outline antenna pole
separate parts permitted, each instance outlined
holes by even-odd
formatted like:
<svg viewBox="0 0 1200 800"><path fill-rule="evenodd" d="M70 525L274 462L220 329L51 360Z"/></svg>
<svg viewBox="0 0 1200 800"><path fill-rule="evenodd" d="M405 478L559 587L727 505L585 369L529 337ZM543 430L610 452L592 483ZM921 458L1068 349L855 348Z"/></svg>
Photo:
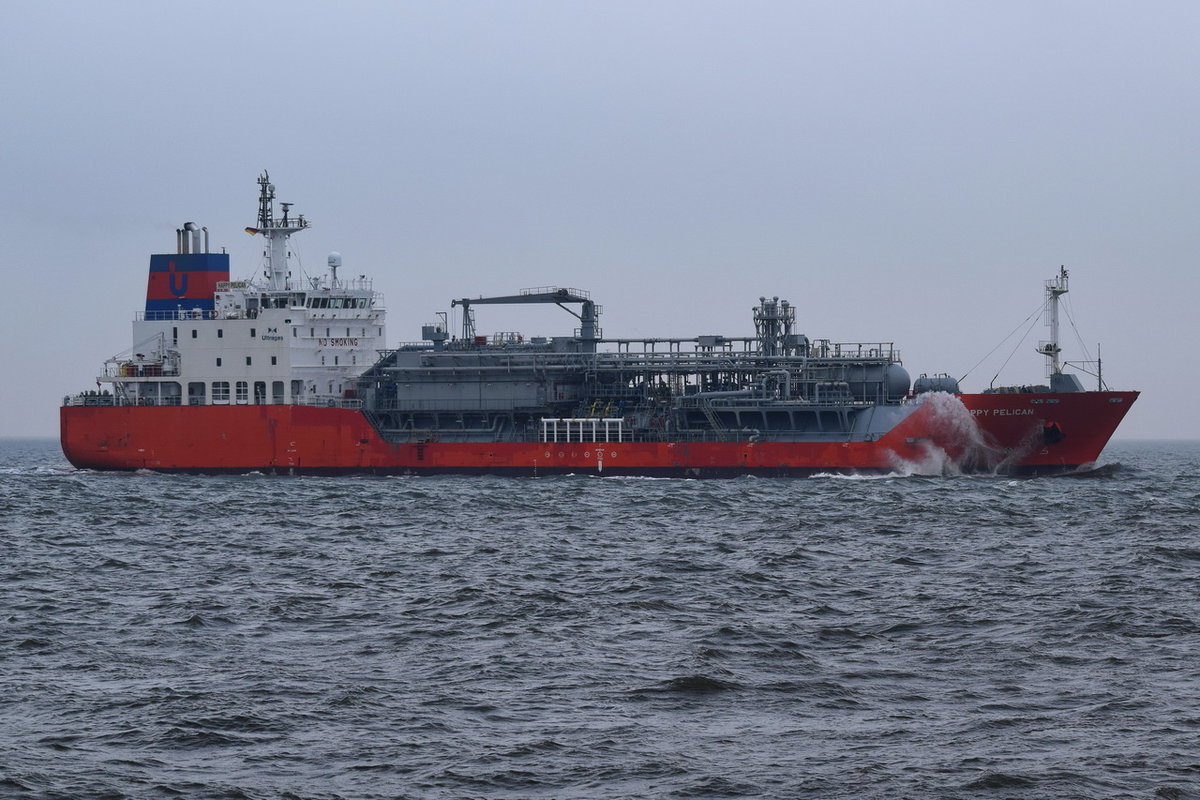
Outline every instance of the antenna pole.
<svg viewBox="0 0 1200 800"><path fill-rule="evenodd" d="M1045 287L1049 309L1050 340L1039 347L1037 351L1047 358L1047 368L1050 375L1060 374L1062 370L1060 359L1061 349L1059 345L1059 297L1068 292L1068 272L1064 266L1060 266L1060 273L1057 278L1047 281Z"/></svg>
<svg viewBox="0 0 1200 800"><path fill-rule="evenodd" d="M309 227L309 223L302 214L294 219L289 218L291 203L282 203L283 215L282 220L275 220L274 214L275 186L270 182L268 174L265 170L258 180L260 187L258 222L258 229L247 228L247 232L262 234L267 240L266 257L269 282L268 289L272 291L287 291L290 287L289 278L287 242L291 234Z"/></svg>

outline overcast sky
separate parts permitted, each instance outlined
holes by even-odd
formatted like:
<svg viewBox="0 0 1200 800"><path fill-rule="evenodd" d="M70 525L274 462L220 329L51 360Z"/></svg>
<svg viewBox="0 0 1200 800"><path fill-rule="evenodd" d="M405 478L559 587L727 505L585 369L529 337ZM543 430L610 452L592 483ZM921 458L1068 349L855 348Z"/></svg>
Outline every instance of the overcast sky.
<svg viewBox="0 0 1200 800"><path fill-rule="evenodd" d="M256 176L267 168L278 192L315 225L292 240L307 273L321 273L330 250L343 253L344 275L368 274L388 301L388 344L412 340L452 299L554 284L588 289L601 305L606 336L749 335L758 297L775 294L796 304L799 329L815 339L896 342L911 373L965 374L964 389L1044 380L1044 360L1033 351L1046 328L1021 328L1061 263L1071 269L1070 322L1064 318L1062 343L1070 360L1101 347L1107 384L1144 392L1117 435L1122 438L1199 438L1195 259L1200 250L1200 3L1190 2L408 2L8 2L1 9L0 240L6 284L0 321L8 355L0 436L56 435L61 397L92 387L105 359L130 347L132 315L143 306L149 253L175 251L174 229L193 219L231 253L235 279L260 272L260 241L241 232L256 221ZM479 307L478 330L561 336L577 325L556 308Z"/></svg>

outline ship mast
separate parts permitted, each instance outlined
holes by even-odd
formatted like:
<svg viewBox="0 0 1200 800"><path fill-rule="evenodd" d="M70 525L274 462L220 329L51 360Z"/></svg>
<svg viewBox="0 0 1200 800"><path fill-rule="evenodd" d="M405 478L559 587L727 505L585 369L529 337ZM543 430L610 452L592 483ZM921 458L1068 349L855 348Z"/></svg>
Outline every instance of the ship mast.
<svg viewBox="0 0 1200 800"><path fill-rule="evenodd" d="M1064 266L1060 266L1060 273L1057 278L1046 281L1045 287L1046 293L1046 301L1049 307L1048 324L1050 328L1050 340L1041 344L1036 350L1047 358L1047 368L1049 377L1062 373L1062 365L1059 359L1061 351L1059 344L1059 297L1068 292L1068 272Z"/></svg>
<svg viewBox="0 0 1200 800"><path fill-rule="evenodd" d="M258 179L260 190L258 220L258 227L245 229L249 234L262 233L267 240L267 244L264 254L266 261L265 275L269 278L268 291L286 291L290 288L288 260L289 253L287 243L291 234L309 227L309 223L302 214L293 219L289 218L290 203L281 203L282 217L276 221L274 214L275 186L270 182L268 173L265 171Z"/></svg>

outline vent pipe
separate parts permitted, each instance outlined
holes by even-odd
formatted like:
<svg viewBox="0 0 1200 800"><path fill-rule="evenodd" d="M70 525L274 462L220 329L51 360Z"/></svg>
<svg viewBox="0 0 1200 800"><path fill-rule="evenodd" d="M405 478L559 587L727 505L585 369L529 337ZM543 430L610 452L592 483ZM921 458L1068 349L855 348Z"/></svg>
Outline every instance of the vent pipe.
<svg viewBox="0 0 1200 800"><path fill-rule="evenodd" d="M191 247L190 252L196 253L201 252L201 236L200 231L195 223L190 221L184 224L184 230L191 233Z"/></svg>

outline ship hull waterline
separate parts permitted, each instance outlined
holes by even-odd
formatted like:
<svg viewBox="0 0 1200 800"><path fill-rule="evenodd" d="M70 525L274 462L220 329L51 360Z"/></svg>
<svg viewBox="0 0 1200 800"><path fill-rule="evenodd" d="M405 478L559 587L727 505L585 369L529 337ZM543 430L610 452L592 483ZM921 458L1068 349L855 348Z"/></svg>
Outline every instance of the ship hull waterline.
<svg viewBox="0 0 1200 800"><path fill-rule="evenodd" d="M947 394L938 402L918 403L895 427L871 441L742 441L500 442L384 441L359 410L288 405L172 406L63 406L60 415L62 450L70 463L80 469L201 473L346 474L483 474L526 475L579 474L674 477L801 476L819 473L882 473L995 472L1017 474L1063 473L1092 465L1139 393L1134 392Z"/></svg>

